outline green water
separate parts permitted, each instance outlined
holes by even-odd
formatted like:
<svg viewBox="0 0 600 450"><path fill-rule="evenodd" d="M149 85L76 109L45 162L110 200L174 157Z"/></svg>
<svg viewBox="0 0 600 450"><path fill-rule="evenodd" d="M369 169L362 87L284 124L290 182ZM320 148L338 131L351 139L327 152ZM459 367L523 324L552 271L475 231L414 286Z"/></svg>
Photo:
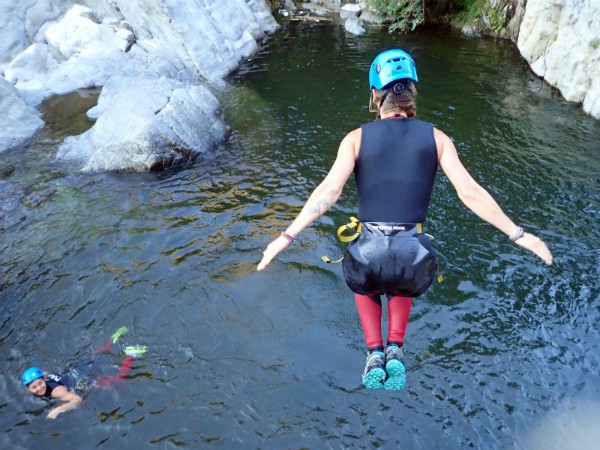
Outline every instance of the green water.
<svg viewBox="0 0 600 450"><path fill-rule="evenodd" d="M598 245L600 124L563 99L533 75L509 42L473 39L442 30L424 30L405 37L374 31L358 39L333 25L303 23L287 26L227 80L230 87L219 93L233 129L229 142L189 167L151 174L82 173L53 157L61 136L43 132L32 145L0 155L1 175L0 357L4 364L0 405L4 434L0 441L6 448L284 448L529 449L560 447L584 448L582 439L594 439L584 417L593 424L600 418ZM408 389L399 392L367 391L359 386L364 360L363 336L351 295L343 281L340 267L322 264L321 255L340 256L343 250L333 231L357 210L352 181L333 210L299 237L297 243L261 274L254 270L267 243L287 225L328 170L345 133L373 117L368 111L368 66L377 52L399 46L413 55L419 72L418 117L433 123L453 138L465 165L514 220L546 240L555 255L555 264L548 268L465 209L442 173L438 177L426 229L435 235L445 281L415 301L406 336ZM53 371L84 358L122 324L131 329L125 343L147 343L151 352L137 363L133 376L118 389L92 391L83 407L54 421L43 420L45 406L27 397L17 382L23 368L34 363ZM107 371L115 371L121 355L116 349Z"/></svg>
<svg viewBox="0 0 600 450"><path fill-rule="evenodd" d="M87 117L86 112L96 105L100 92L96 89L91 89L87 90L80 90L69 94L52 96L44 101L40 108L42 112L42 118L50 135L58 139L81 134L90 128L94 122Z"/></svg>

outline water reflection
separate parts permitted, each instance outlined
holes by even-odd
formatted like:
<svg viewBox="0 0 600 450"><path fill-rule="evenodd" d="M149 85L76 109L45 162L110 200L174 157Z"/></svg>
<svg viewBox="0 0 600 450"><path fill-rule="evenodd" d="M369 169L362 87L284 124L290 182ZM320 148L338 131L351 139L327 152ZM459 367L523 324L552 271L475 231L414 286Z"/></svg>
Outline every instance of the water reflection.
<svg viewBox="0 0 600 450"><path fill-rule="evenodd" d="M233 130L229 145L185 168L150 174L81 174L55 160L56 138L45 134L29 147L0 155L2 171L0 302L0 353L5 369L0 378L3 433L0 444L7 448L43 446L81 448L165 447L298 448L531 449L549 426L565 422L563 410L585 398L591 402L576 410L593 418L594 405L600 398L598 378L598 226L600 162L596 153L600 124L559 98L529 71L513 46L505 42L471 39L435 29L404 37L375 32L357 40L332 25L289 26L228 81L234 89L221 93ZM452 135L469 169L496 197L511 216L546 239L556 255L556 265L547 268L466 211L442 174L435 189L428 230L435 235L446 282L416 301L408 331L408 388L401 392L368 392L360 388L364 346L355 308L337 267L322 264L319 256L341 254L333 229L355 211L356 197L350 182L335 210L301 235L299 242L263 273L254 270L262 249L293 217L334 160L339 140L350 130L369 119L367 69L374 54L395 45L413 52L419 71L419 115ZM92 391L82 408L55 421L43 420L45 408L22 393L17 375L32 362L57 369L90 352L92 339L124 324L151 347L138 376L114 391ZM592 432L582 427L572 438L583 444Z"/></svg>

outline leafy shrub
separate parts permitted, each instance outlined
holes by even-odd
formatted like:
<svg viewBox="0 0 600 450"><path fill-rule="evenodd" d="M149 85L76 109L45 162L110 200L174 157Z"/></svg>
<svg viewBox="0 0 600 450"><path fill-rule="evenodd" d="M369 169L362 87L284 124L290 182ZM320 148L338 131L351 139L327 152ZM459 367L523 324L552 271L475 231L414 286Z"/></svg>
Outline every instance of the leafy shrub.
<svg viewBox="0 0 600 450"><path fill-rule="evenodd" d="M388 31L393 32L397 31L403 33L414 30L416 27L424 22L424 5L422 0L368 0L367 2L370 7L383 17L392 21Z"/></svg>

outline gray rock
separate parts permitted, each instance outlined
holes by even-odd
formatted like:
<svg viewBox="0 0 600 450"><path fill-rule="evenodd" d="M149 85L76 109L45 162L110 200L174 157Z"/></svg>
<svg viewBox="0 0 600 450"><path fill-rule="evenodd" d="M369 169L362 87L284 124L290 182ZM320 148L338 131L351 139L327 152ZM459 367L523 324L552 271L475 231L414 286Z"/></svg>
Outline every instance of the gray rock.
<svg viewBox="0 0 600 450"><path fill-rule="evenodd" d="M313 14L324 17L330 14L331 14L332 10L328 9L322 5L319 4L315 2L310 2L312 3L302 3L302 8L309 11Z"/></svg>
<svg viewBox="0 0 600 450"><path fill-rule="evenodd" d="M595 117L600 119L600 2L568 2L552 0L540 0L536 2L527 2L523 19L520 27L517 45L522 55L529 63L533 71L551 85L559 89L566 100L582 104L584 111Z"/></svg>
<svg viewBox="0 0 600 450"><path fill-rule="evenodd" d="M355 4L345 4L340 10L340 15L341 19L346 19L353 16L357 17L360 16L362 9L359 5Z"/></svg>
<svg viewBox="0 0 600 450"><path fill-rule="evenodd" d="M33 134L38 129L44 124L38 111L26 103L12 84L0 76L0 111L3 111L0 115L0 152L20 145L27 141Z"/></svg>
<svg viewBox="0 0 600 450"><path fill-rule="evenodd" d="M50 95L68 93L82 88L103 87L97 106L88 112L88 116L96 120L94 126L83 135L66 138L59 149L58 157L78 162L86 170L147 170L172 164L181 159L190 159L224 141L227 131L219 103L207 86L223 84L222 79L258 49L258 43L278 27L265 0L192 0L185 2L178 0L110 0L61 1L57 0L0 0L0 23L11 29L0 29L0 38L5 37L10 45L0 39L0 62L6 69L4 75L12 81L23 99L33 107ZM7 145L16 145L14 140Z"/></svg>
<svg viewBox="0 0 600 450"><path fill-rule="evenodd" d="M284 0L283 2L284 6L287 11L291 11L293 12L297 10L297 8L295 4L292 0Z"/></svg>
<svg viewBox="0 0 600 450"><path fill-rule="evenodd" d="M227 131L219 102L206 87L181 83L165 77L140 76L133 80L115 80L105 85L99 100L99 105L102 111L94 127L81 135L66 138L59 148L58 157L83 162L83 170L127 170L146 171L172 165L182 160L189 160L223 142Z"/></svg>
<svg viewBox="0 0 600 450"><path fill-rule="evenodd" d="M361 20L357 16L353 16L346 19L344 23L344 27L346 31L357 36L363 35L367 31L363 28Z"/></svg>
<svg viewBox="0 0 600 450"><path fill-rule="evenodd" d="M390 21L383 18L378 14L372 10L367 8L361 10L360 19L364 22L374 24L383 24Z"/></svg>

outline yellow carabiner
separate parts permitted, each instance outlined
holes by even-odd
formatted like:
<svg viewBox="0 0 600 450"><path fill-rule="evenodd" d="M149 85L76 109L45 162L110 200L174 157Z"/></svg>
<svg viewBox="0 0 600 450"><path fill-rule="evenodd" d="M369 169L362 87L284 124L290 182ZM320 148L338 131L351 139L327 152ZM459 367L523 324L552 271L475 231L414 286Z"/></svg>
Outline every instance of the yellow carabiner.
<svg viewBox="0 0 600 450"><path fill-rule="evenodd" d="M361 222L355 217L350 217L350 223L340 226L337 231L337 236L341 242L350 242L356 239L360 235L362 226ZM337 260L332 260L326 256L322 256L323 261L329 264L336 264L342 262L343 257ZM353 230L351 229L357 230L352 234L347 236L342 234L347 230Z"/></svg>
<svg viewBox="0 0 600 450"><path fill-rule="evenodd" d="M326 263L331 264L337 264L343 261L343 257L337 260L332 260L328 257L326 256L322 256L322 260Z"/></svg>
<svg viewBox="0 0 600 450"><path fill-rule="evenodd" d="M337 236L341 242L350 242L356 239L360 235L362 226L361 222L355 217L350 217L350 223L340 226L337 231ZM354 229L356 230L352 235L344 236L343 232L350 229Z"/></svg>

